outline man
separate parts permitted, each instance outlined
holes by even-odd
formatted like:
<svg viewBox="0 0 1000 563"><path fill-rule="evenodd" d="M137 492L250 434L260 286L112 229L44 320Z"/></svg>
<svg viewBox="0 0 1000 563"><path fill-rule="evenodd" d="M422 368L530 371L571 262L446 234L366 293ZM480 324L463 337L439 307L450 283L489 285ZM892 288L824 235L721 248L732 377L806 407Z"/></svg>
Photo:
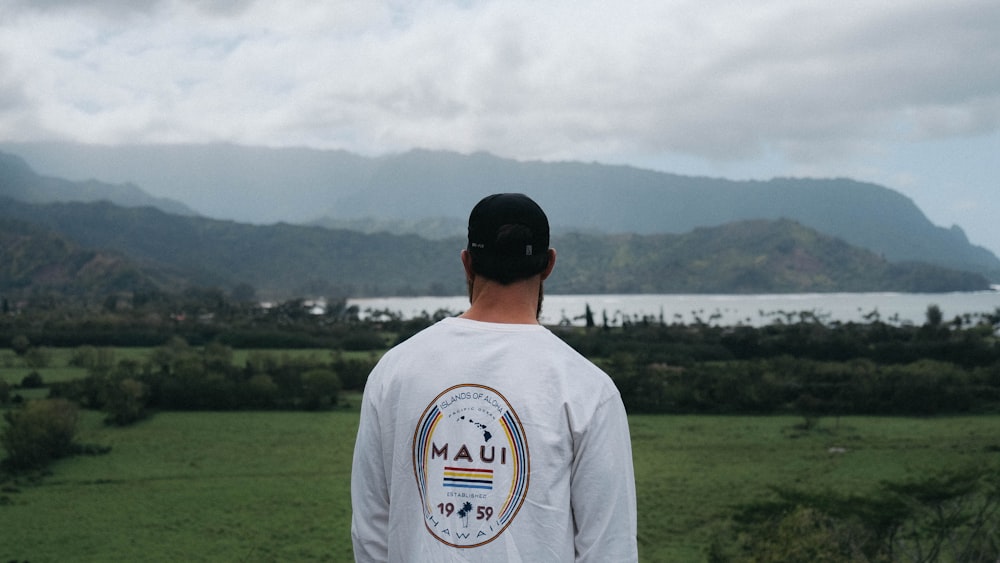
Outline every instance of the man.
<svg viewBox="0 0 1000 563"><path fill-rule="evenodd" d="M372 371L365 388L352 470L352 536L356 561L447 562L453 561L600 562L637 561L635 487L628 425L620 395L607 375L538 323L543 282L553 270L556 254L549 246L549 224L538 204L522 194L495 194L480 201L470 213L467 248L461 253L472 304L461 317L444 319L389 351Z"/></svg>

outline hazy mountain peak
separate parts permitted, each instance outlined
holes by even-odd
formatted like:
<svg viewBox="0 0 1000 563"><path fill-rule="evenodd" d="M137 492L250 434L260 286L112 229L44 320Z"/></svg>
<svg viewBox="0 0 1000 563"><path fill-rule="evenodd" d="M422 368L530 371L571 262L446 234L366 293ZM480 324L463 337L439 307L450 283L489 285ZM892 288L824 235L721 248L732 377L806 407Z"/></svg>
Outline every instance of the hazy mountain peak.
<svg viewBox="0 0 1000 563"><path fill-rule="evenodd" d="M249 147L230 145L94 146L83 145L7 144L0 146L24 157L32 167L45 173L70 178L97 178L104 182L138 186L149 193L174 197L207 216L253 223L325 221L346 222L375 218L377 222L414 225L442 218L463 222L478 199L491 193L517 191L532 195L546 210L553 225L565 230L614 233L684 233L698 227L724 225L733 221L790 219L895 261L921 260L952 268L980 272L1000 280L1000 260L984 248L970 245L963 232L935 226L909 198L884 186L842 178L821 179L777 178L766 181L741 181L677 175L625 166L574 162L515 161L483 152L468 154L420 149L373 158L332 150Z"/></svg>
<svg viewBox="0 0 1000 563"><path fill-rule="evenodd" d="M138 207L147 206L159 208L167 212L182 215L195 215L195 212L180 202L167 198L159 198L151 196L131 182L117 184L101 182L92 178L84 181L76 182L39 174L21 157L0 152L0 196L30 203L46 203L72 201L84 202L109 201L125 207Z"/></svg>

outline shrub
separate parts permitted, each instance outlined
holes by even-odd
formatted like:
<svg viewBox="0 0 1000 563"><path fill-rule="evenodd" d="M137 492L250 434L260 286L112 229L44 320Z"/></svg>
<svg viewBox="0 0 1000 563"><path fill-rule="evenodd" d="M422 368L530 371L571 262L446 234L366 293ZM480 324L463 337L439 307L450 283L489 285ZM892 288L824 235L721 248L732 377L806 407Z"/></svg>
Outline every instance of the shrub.
<svg viewBox="0 0 1000 563"><path fill-rule="evenodd" d="M74 440L77 428L78 413L75 405L63 399L47 399L28 402L23 408L6 412L4 418L8 424L0 436L0 443L8 455L3 462L6 467L14 471L41 469L54 460L74 453Z"/></svg>
<svg viewBox="0 0 1000 563"><path fill-rule="evenodd" d="M365 360L359 359L346 359L337 354L332 363L333 369L340 379L343 389L359 390L363 390L369 374L377 361L373 358Z"/></svg>
<svg viewBox="0 0 1000 563"><path fill-rule="evenodd" d="M25 335L18 335L13 337L10 343L11 348L19 357L29 350L31 346L30 340Z"/></svg>
<svg viewBox="0 0 1000 563"><path fill-rule="evenodd" d="M259 408L273 408L278 402L279 392L279 388L272 378L266 374L260 373L250 377L246 384L247 388L247 392L248 406Z"/></svg>
<svg viewBox="0 0 1000 563"><path fill-rule="evenodd" d="M24 389L36 389L44 387L44 382L42 376L37 371L33 371L21 379L21 387Z"/></svg>
<svg viewBox="0 0 1000 563"><path fill-rule="evenodd" d="M899 483L882 483L876 491L862 495L843 495L827 492L818 493L789 489L775 489L779 500L747 504L733 517L735 544L714 546L713 560L767 562L790 561L943 561L994 562L1000 546L1000 479L995 464L987 464L954 470L927 478ZM726 547L732 553L725 557Z"/></svg>
<svg viewBox="0 0 1000 563"><path fill-rule="evenodd" d="M338 395L341 388L341 383L337 375L333 371L322 369L313 369L302 374L303 396L304 407L308 410L316 410L330 408L337 404Z"/></svg>
<svg viewBox="0 0 1000 563"><path fill-rule="evenodd" d="M143 418L146 414L145 410L147 395L148 395L146 386L133 378L125 378L109 388L105 408L108 414L105 419L105 423L121 426L129 425Z"/></svg>
<svg viewBox="0 0 1000 563"><path fill-rule="evenodd" d="M23 358L26 365L31 368L41 368L48 367L51 361L51 354L47 349L38 347L32 347L24 353Z"/></svg>
<svg viewBox="0 0 1000 563"><path fill-rule="evenodd" d="M92 373L99 372L108 372L115 366L115 352L113 348L99 348L92 346L81 346L75 349L68 363L71 366L84 368L88 370Z"/></svg>
<svg viewBox="0 0 1000 563"><path fill-rule="evenodd" d="M74 350L68 362L69 366L85 368L90 368L96 365L98 353L97 347L87 345L78 347Z"/></svg>

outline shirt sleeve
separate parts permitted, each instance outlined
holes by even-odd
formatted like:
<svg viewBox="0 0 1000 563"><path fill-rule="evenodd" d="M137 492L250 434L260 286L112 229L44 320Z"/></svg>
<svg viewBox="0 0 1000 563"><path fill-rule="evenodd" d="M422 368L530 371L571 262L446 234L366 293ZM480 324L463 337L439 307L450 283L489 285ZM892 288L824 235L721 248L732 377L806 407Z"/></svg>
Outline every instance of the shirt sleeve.
<svg viewBox="0 0 1000 563"><path fill-rule="evenodd" d="M619 395L615 394L599 406L586 430L576 437L574 466L572 470L571 499L575 529L576 562L638 562L637 535L636 496L631 445L627 417Z"/></svg>
<svg viewBox="0 0 1000 563"><path fill-rule="evenodd" d="M358 563L388 562L389 493L387 478L382 457L382 443L378 412L366 391L362 404L360 422L353 457L351 476L351 492L352 514L351 534L355 559Z"/></svg>

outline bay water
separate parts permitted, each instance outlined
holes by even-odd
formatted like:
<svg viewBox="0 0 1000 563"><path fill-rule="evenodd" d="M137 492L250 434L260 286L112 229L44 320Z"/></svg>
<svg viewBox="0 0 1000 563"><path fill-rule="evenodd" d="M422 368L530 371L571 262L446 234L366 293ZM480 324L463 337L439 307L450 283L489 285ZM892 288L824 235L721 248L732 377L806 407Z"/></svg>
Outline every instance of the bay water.
<svg viewBox="0 0 1000 563"><path fill-rule="evenodd" d="M942 311L944 321L949 322L957 317L970 318L974 323L980 314L997 312L1000 308L1000 287L995 286L993 291L950 293L816 293L790 294L618 294L596 295L545 295L541 320L546 325L567 324L582 327L585 323L585 312L589 306L596 324L620 325L624 322L640 322L644 319L654 322L685 324L703 323L720 326L762 326L778 322L796 322L805 318L815 318L825 323L866 323L878 320L895 325L924 324L928 307L935 305ZM350 299L347 306L357 306L363 319L386 311L405 318L445 314L459 314L469 307L468 296L427 297L393 297Z"/></svg>

